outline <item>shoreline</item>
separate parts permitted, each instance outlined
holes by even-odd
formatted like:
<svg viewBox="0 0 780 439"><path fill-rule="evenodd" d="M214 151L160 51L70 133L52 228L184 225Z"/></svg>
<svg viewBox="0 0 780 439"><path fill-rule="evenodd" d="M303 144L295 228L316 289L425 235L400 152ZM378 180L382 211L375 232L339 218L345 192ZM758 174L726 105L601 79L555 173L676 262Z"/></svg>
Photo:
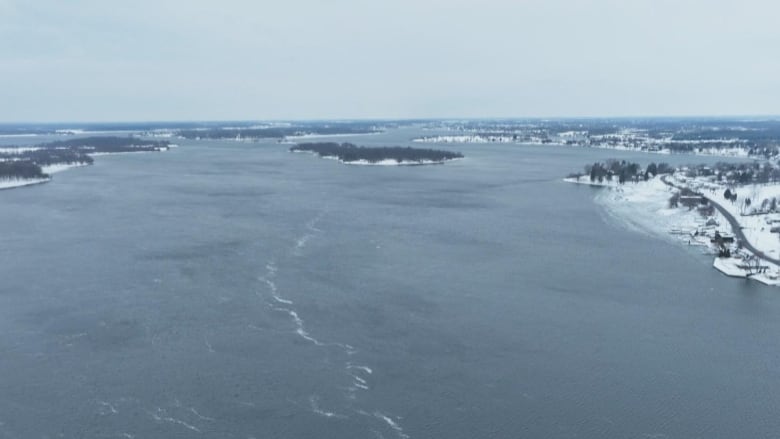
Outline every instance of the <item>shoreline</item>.
<svg viewBox="0 0 780 439"><path fill-rule="evenodd" d="M443 165L449 162L460 160L463 158L460 158L437 161L433 160L411 161L398 161L394 159L386 159L375 162L370 162L365 160L347 161L340 160L336 158L330 158L338 161L343 164L355 166L415 166L438 165Z"/></svg>
<svg viewBox="0 0 780 439"><path fill-rule="evenodd" d="M83 162L77 163L59 163L50 165L40 166L43 172L50 175L68 170L74 168L80 167L91 166L91 164Z"/></svg>
<svg viewBox="0 0 780 439"><path fill-rule="evenodd" d="M39 165L42 171L50 177L39 179L22 179L8 178L6 179L0 178L0 190L8 190L44 184L53 181L53 175L62 172L75 168L85 167L94 165L91 163L80 162L76 163L57 163L49 165ZM86 154L91 157L98 156L105 156L131 154L168 152L170 148L151 151L127 151L112 153L92 153Z"/></svg>
<svg viewBox="0 0 780 439"><path fill-rule="evenodd" d="M0 190L7 190L43 184L50 182L53 179L49 178L42 179L0 179Z"/></svg>
<svg viewBox="0 0 780 439"><path fill-rule="evenodd" d="M712 266L726 276L747 279L753 279L769 286L780 286L780 258L773 258L755 246L744 232L745 225L731 212L712 197L688 187L669 182L669 175L654 177L645 182L619 184L611 181L591 182L587 176L576 178L567 177L562 180L567 183L608 189L608 195L597 197L597 201L612 215L628 226L651 231L659 235L663 234L670 238L677 236L673 241L707 248L709 253L714 253L715 257ZM716 226L705 226L710 221L700 216L698 212L681 207L667 207L667 201L673 190L692 189L707 200L715 210L715 215L709 218L715 221ZM731 256L727 257L718 257L718 249L710 236L716 232L722 234L731 232L735 238Z"/></svg>
<svg viewBox="0 0 780 439"><path fill-rule="evenodd" d="M367 166L388 167L399 166L408 167L434 165L443 165L449 162L463 160L464 157L442 160L430 160L412 161L406 160L398 161L395 159L385 159L373 162L362 159L359 160L347 161L340 159L336 156L319 156L316 152L295 150L290 152L297 153L309 153L323 159L336 161L344 165L357 166Z"/></svg>
<svg viewBox="0 0 780 439"><path fill-rule="evenodd" d="M476 136L440 136L441 140L437 137L427 138L415 138L410 141L414 143L433 144L471 144L478 145L493 144L527 146L551 146L566 147L576 149L588 149L611 150L625 152L633 152L660 155L687 155L699 157L714 157L733 158L756 159L761 157L755 156L751 156L747 150L743 148L725 148L721 149L713 148L703 148L699 151L674 151L668 148L655 150L651 150L620 145L611 146L601 145L575 145L557 142L544 143L540 141L520 141L507 138L497 137L503 140L492 140L488 138L480 138Z"/></svg>

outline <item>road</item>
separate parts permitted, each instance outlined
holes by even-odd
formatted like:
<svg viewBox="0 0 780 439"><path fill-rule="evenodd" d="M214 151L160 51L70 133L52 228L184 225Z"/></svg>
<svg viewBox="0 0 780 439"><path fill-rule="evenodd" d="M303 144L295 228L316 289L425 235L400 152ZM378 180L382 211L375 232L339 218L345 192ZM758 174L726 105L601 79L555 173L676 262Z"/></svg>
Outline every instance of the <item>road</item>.
<svg viewBox="0 0 780 439"><path fill-rule="evenodd" d="M768 256L753 246L747 239L739 223L735 217L719 203L713 199L701 193L697 192L697 194L705 198L724 216L731 226L734 234L743 247L759 258L768 262L778 265L780 265L780 259L776 259ZM668 176L662 176L661 179L666 185L679 189L683 189L683 187L670 182L667 179Z"/></svg>

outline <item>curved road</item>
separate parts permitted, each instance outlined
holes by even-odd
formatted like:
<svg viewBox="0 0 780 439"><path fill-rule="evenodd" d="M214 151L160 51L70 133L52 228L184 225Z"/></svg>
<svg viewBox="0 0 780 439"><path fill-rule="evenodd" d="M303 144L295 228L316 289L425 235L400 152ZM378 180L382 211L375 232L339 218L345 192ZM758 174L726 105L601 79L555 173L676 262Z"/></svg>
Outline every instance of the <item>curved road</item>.
<svg viewBox="0 0 780 439"><path fill-rule="evenodd" d="M727 220L729 222L734 233L741 243L743 247L761 259L775 264L780 265L780 259L776 259L768 256L761 251L757 249L749 242L744 234L740 225L734 216L724 208L721 204L709 197L701 193L697 192L696 193L709 201ZM662 176L661 179L666 185L679 189L683 189L683 187L667 181L667 176Z"/></svg>

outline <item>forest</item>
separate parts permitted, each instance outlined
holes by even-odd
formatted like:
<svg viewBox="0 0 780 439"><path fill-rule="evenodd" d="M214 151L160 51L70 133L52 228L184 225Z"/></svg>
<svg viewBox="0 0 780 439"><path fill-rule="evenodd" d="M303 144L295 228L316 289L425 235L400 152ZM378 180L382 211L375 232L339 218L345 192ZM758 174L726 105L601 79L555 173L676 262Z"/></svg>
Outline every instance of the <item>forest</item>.
<svg viewBox="0 0 780 439"><path fill-rule="evenodd" d="M345 163L363 161L374 163L386 160L394 160L398 162L416 162L421 163L429 161L434 162L440 162L464 157L457 152L396 146L388 147L363 147L348 143L323 142L325 143L309 143L299 144L290 148L292 152L306 151L315 153L321 157L335 157Z"/></svg>
<svg viewBox="0 0 780 439"><path fill-rule="evenodd" d="M43 173L40 166L30 161L0 161L0 180L15 179L35 179L48 178L47 174Z"/></svg>
<svg viewBox="0 0 780 439"><path fill-rule="evenodd" d="M143 152L144 151L156 151L167 150L170 146L170 142L166 141L159 141L147 140L136 137L102 136L95 136L91 137L76 138L45 143L36 146L42 150L61 149L66 149L82 151L93 153Z"/></svg>
<svg viewBox="0 0 780 439"><path fill-rule="evenodd" d="M38 144L31 147L19 148L18 152L8 152L14 150L15 146L4 147L4 152L0 154L0 179L18 179L45 178L47 176L40 167L58 164L93 164L93 158L88 154L99 153L141 152L167 150L171 144L167 141L153 141L132 137L97 136L97 137L75 138Z"/></svg>

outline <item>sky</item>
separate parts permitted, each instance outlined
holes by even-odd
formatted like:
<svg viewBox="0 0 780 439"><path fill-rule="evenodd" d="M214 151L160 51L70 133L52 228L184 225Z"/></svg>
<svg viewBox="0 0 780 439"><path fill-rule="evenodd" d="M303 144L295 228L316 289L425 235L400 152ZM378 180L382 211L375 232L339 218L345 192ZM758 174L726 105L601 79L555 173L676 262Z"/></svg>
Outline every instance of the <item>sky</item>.
<svg viewBox="0 0 780 439"><path fill-rule="evenodd" d="M0 122L318 119L490 117L559 117L780 115L780 3L772 0L481 0L286 0L282 1L202 0L0 0Z"/></svg>

